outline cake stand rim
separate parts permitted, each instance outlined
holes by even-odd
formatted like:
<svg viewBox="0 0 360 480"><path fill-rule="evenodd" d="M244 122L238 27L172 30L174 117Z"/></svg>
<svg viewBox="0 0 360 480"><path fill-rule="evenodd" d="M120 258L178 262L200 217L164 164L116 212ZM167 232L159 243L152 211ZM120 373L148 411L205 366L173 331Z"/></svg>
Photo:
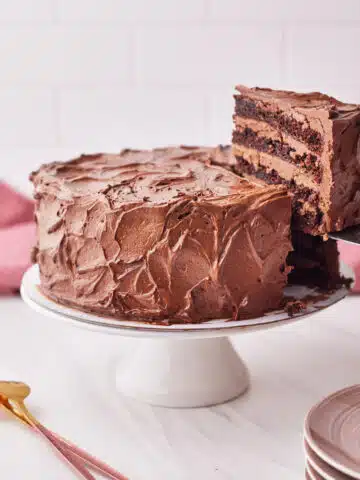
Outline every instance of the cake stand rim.
<svg viewBox="0 0 360 480"><path fill-rule="evenodd" d="M195 324L175 324L167 326L142 323L137 323L126 320L112 319L93 314L88 314L79 310L59 304L43 295L38 288L39 278L38 265L34 264L25 273L22 280L20 291L22 298L27 305L41 314L81 327L106 333L117 334L124 336L135 337L169 338L176 334L176 338L206 338L226 336L238 333L246 333L258 330L263 330L291 323L312 315L337 303L346 297L349 291L345 286L339 289L328 298L328 304L319 308L315 308L310 311L305 311L291 317L285 312L277 312L268 314L256 319L235 321L223 320L217 320Z"/></svg>

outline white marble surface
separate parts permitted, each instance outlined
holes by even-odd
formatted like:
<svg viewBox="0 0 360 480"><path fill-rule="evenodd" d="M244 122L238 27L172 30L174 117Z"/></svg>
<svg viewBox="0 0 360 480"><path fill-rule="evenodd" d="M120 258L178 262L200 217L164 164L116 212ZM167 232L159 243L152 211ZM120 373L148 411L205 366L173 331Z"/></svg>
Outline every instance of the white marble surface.
<svg viewBox="0 0 360 480"><path fill-rule="evenodd" d="M25 380L33 389L28 405L43 423L111 464L134 480L221 480L240 479L292 480L303 479L302 422L307 410L323 396L346 385L360 382L360 323L359 319L360 297L352 296L332 307L297 323L267 331L237 336L232 339L251 370L251 388L247 394L227 404L204 409L176 410L151 407L118 397L114 383L114 362L137 345L140 340L104 335L56 323L33 312L18 298L0 298L0 378ZM24 427L0 412L0 476L8 480L65 480L75 478L45 444Z"/></svg>

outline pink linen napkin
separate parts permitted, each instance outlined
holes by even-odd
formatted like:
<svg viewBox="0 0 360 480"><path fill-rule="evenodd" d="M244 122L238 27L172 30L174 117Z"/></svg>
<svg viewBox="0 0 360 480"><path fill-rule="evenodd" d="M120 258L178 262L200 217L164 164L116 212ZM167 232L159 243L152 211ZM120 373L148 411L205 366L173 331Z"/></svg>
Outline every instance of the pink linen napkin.
<svg viewBox="0 0 360 480"><path fill-rule="evenodd" d="M6 184L0 181L0 294L12 293L18 290L20 286L22 276L31 263L30 257L32 248L35 244L36 240L35 231L35 223L33 218L34 212L34 207L33 202L14 190Z"/></svg>
<svg viewBox="0 0 360 480"><path fill-rule="evenodd" d="M340 254L340 259L347 265L352 268L355 274L355 282L352 289L353 292L360 293L360 245L356 245L352 244L342 241L338 241L338 247Z"/></svg>
<svg viewBox="0 0 360 480"><path fill-rule="evenodd" d="M32 248L36 242L34 215L34 206L32 201L14 190L6 184L0 181L0 294L7 293L12 293L18 290L20 286L22 276L31 263L30 257ZM353 289L354 292L360 292L360 246L349 244L345 242L339 241L338 246L340 253L340 258L355 271L356 280Z"/></svg>

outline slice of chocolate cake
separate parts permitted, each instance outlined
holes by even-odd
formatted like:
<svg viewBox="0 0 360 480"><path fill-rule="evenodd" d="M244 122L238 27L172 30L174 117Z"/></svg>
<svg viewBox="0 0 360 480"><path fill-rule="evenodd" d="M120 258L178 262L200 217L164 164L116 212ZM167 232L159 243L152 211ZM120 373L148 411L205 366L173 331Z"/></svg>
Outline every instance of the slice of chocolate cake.
<svg viewBox="0 0 360 480"><path fill-rule="evenodd" d="M217 155L229 155L229 149L193 148L181 147L148 151L124 151L117 155L103 155L83 156L70 162L45 165L31 176L35 189L38 242L36 258L39 265L42 291L54 300L83 310L116 317L161 322L198 322L215 318L241 319L260 315L280 306L289 269L286 265L286 259L291 248L290 237L291 200L283 186L263 188L252 184L221 167L210 165Z"/></svg>
<svg viewBox="0 0 360 480"><path fill-rule="evenodd" d="M288 283L293 284L318 287L323 290L332 290L349 283L343 278L340 272L339 257L336 241L329 239L325 240L320 236L315 236L294 228L294 221L292 221L291 233L293 249L288 256L287 263L290 267L291 271L288 277ZM235 156L231 154L231 147L221 145L215 148L210 158L212 163L223 166L230 170L237 172L240 176L244 176L239 170L238 161ZM251 181L263 185L267 185L265 181L260 181L257 177L249 175L245 175ZM293 214L297 217L295 208Z"/></svg>
<svg viewBox="0 0 360 480"><path fill-rule="evenodd" d="M293 228L315 235L321 235L360 223L360 106L345 104L331 97L319 93L299 94L293 92L238 86L237 90L234 120L233 147L235 158L233 170L255 181L286 186L293 196Z"/></svg>

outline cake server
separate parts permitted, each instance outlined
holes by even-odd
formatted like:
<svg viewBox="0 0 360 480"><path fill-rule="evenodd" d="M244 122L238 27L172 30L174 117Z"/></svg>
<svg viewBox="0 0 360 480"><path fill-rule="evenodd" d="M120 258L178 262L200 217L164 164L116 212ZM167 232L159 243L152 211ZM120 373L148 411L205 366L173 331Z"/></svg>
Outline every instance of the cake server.
<svg viewBox="0 0 360 480"><path fill-rule="evenodd" d="M118 472L108 465L94 457L62 437L56 434L44 426L30 413L25 405L24 401L31 391L30 387L24 383L20 382L16 382L0 381L0 404L17 418L34 429L48 440L53 446L65 459L69 464L77 470L81 477L90 480L95 480L95 477L89 472L84 463L108 478L114 480L129 480L125 476Z"/></svg>
<svg viewBox="0 0 360 480"><path fill-rule="evenodd" d="M328 234L328 237L333 239L336 240L341 240L354 244L360 244L360 225L350 227L338 232L332 232Z"/></svg>

